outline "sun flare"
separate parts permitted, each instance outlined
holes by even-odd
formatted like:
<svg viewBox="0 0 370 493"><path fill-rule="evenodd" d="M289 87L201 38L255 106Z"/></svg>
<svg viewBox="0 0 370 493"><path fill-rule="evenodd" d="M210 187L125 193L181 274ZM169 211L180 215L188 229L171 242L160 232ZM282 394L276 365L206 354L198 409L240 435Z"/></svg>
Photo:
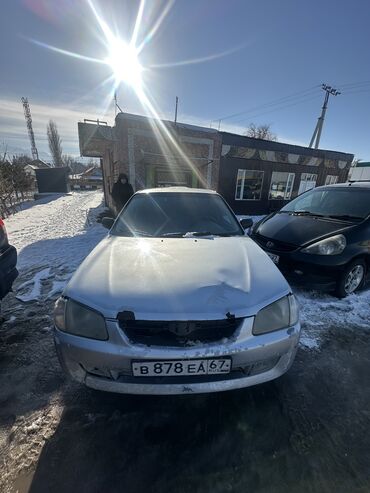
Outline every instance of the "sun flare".
<svg viewBox="0 0 370 493"><path fill-rule="evenodd" d="M119 38L115 38L110 41L108 48L109 54L105 61L110 66L115 79L116 85L122 82L134 88L142 85L142 74L143 68L139 61L137 49L132 44L128 44Z"/></svg>

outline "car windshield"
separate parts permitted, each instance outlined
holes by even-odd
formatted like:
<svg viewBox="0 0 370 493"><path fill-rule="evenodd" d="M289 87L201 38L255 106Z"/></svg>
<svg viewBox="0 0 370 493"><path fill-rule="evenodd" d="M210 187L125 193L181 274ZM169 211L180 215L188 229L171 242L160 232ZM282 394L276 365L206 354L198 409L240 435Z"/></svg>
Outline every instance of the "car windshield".
<svg viewBox="0 0 370 493"><path fill-rule="evenodd" d="M349 187L347 188L318 189L307 192L292 201L282 208L280 212L292 212L297 214L316 215L336 218L341 219L365 219L370 213L370 190L358 189Z"/></svg>
<svg viewBox="0 0 370 493"><path fill-rule="evenodd" d="M148 194L144 193L135 195L120 214L112 230L112 235L125 236L172 237L219 235L224 236L244 235L244 231L221 197L215 194L201 193L161 192Z"/></svg>

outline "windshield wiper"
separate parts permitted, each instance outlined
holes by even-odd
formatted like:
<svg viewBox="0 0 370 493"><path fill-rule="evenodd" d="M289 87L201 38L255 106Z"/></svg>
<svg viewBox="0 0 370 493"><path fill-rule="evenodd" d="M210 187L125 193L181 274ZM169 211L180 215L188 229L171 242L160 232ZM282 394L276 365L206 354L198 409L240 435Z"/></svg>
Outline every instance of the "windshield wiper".
<svg viewBox="0 0 370 493"><path fill-rule="evenodd" d="M365 218L358 216L349 215L343 214L345 215L329 215L325 217L327 217L340 220L362 220Z"/></svg>
<svg viewBox="0 0 370 493"><path fill-rule="evenodd" d="M210 232L168 232L170 233L165 233L158 236L161 237L193 237L208 236L212 236L214 235Z"/></svg>
<svg viewBox="0 0 370 493"><path fill-rule="evenodd" d="M301 211L290 211L290 213L296 215L309 216L322 217L326 217L322 214L314 213L309 211L303 210Z"/></svg>
<svg viewBox="0 0 370 493"><path fill-rule="evenodd" d="M183 236L188 237L195 237L212 236L225 237L234 236L238 234L238 231L234 232L226 233L228 232L223 233L217 232L211 232L208 231L204 232L188 232Z"/></svg>
<svg viewBox="0 0 370 493"><path fill-rule="evenodd" d="M134 237L137 236L147 237L151 237L154 236L144 231L138 230L130 230L130 231Z"/></svg>
<svg viewBox="0 0 370 493"><path fill-rule="evenodd" d="M197 232L173 232L165 233L158 236L161 237L193 237L212 236L225 237L234 236L238 235L238 231L234 232L226 233L214 233L206 231L204 232L199 232L195 231Z"/></svg>
<svg viewBox="0 0 370 493"><path fill-rule="evenodd" d="M170 233L165 233L158 236L160 237L182 237L186 234L183 232L168 232Z"/></svg>
<svg viewBox="0 0 370 493"><path fill-rule="evenodd" d="M213 236L214 234L208 231L196 231L194 232L188 232L184 234L184 237L196 237L209 236Z"/></svg>

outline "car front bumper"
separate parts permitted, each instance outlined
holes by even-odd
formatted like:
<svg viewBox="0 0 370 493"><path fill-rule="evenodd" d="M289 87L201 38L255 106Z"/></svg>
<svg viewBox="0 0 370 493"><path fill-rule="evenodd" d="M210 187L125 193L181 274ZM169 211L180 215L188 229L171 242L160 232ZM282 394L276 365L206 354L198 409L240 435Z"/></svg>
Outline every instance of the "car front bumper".
<svg viewBox="0 0 370 493"><path fill-rule="evenodd" d="M352 260L351 252L347 252L340 255L310 255L304 253L299 249L290 252L286 252L274 249L268 249L260 242L258 237L252 235L252 239L269 255L279 256L279 261L276 265L288 281L288 282L319 290L330 290L335 289L338 280L345 267Z"/></svg>
<svg viewBox="0 0 370 493"><path fill-rule="evenodd" d="M253 316L245 319L237 335L227 341L187 347L166 347L135 345L130 342L115 320L107 320L107 328L109 336L108 341L99 341L71 335L55 329L55 340L58 357L64 370L74 379L94 389L119 393L136 394L175 394L216 392L247 387L278 378L288 370L294 360L300 335L300 324L271 333L257 336L252 336ZM232 357L232 371L226 375L181 376L177 377L136 377L132 375L131 364L133 360L150 361L221 358Z"/></svg>

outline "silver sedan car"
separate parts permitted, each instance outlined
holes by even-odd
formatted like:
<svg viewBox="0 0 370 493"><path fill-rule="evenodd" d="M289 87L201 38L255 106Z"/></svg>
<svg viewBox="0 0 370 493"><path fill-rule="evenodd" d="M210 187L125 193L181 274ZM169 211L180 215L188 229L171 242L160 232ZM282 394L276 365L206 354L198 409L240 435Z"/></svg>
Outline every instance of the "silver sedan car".
<svg viewBox="0 0 370 493"><path fill-rule="evenodd" d="M55 305L55 339L58 356L65 371L74 379L92 388L106 391L135 394L176 394L214 392L251 386L277 378L288 370L294 359L300 335L300 327L297 303L288 284L270 258L247 235L234 214L221 196L210 190L175 187L140 191L131 198L112 226L107 218L104 225L111 228L109 233L83 262Z"/></svg>

